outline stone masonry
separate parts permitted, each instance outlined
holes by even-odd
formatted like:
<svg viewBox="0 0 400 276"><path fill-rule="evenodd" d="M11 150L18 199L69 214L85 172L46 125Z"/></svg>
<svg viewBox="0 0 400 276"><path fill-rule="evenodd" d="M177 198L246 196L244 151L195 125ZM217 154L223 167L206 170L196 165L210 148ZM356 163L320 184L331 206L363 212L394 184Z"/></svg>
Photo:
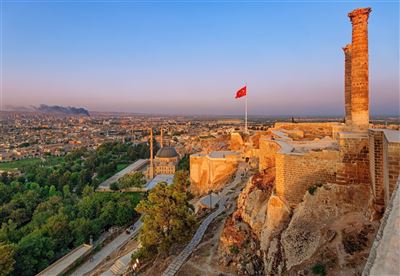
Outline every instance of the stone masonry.
<svg viewBox="0 0 400 276"><path fill-rule="evenodd" d="M339 155L340 161L337 166L337 177L336 182L339 184L370 184L369 152L369 144L368 133L341 132L339 139Z"/></svg>
<svg viewBox="0 0 400 276"><path fill-rule="evenodd" d="M385 187L385 183L387 180L387 142L385 141L384 132L382 131L376 131L370 128L369 133L369 150L370 168L372 193L374 198L374 204L383 205L385 204L385 197L384 193Z"/></svg>
<svg viewBox="0 0 400 276"><path fill-rule="evenodd" d="M310 187L334 182L336 178L336 165L339 159L339 155L338 151L313 151L302 154L286 153L276 153L276 194L284 199L292 206L296 205L302 201L304 195Z"/></svg>
<svg viewBox="0 0 400 276"><path fill-rule="evenodd" d="M352 61L351 54L351 44L349 44L342 48L344 52L345 58L345 78L344 76L345 84L344 90L345 94L345 122L347 126L351 126L352 122L351 117L352 119L351 112L352 107L351 102L351 88L352 84L351 79L351 65Z"/></svg>
<svg viewBox="0 0 400 276"><path fill-rule="evenodd" d="M369 80L368 57L368 18L372 8L362 8L360 9L356 9L348 14L352 24L351 62L351 116L353 131L367 131L369 124Z"/></svg>

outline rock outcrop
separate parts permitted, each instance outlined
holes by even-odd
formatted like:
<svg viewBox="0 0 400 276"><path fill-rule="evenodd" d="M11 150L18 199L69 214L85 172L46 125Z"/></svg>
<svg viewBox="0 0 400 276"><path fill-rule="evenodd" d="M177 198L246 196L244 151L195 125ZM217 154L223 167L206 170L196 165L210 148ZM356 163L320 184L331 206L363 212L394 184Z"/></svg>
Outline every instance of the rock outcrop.
<svg viewBox="0 0 400 276"><path fill-rule="evenodd" d="M369 186L361 185L351 185L325 184L306 192L302 202L292 210L286 201L273 192L273 178L265 174L256 174L247 184L238 199L238 209L227 222L220 243L222 263L227 265L235 261L234 254L228 249L237 247L241 249L245 240L251 237L257 245L252 254L263 258L264 275L290 274L299 272L310 273L314 270L322 269L332 275L343 275L359 273L362 269L378 223L371 223L368 219Z"/></svg>

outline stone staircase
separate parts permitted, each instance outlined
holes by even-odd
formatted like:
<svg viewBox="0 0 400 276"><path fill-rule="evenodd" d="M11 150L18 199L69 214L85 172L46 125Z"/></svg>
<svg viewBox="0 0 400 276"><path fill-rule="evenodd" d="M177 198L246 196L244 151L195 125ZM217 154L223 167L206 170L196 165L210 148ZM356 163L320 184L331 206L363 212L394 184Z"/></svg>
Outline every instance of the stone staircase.
<svg viewBox="0 0 400 276"><path fill-rule="evenodd" d="M111 268L111 272L115 275L122 275L125 271L126 267L125 264L122 263L121 260L117 260Z"/></svg>

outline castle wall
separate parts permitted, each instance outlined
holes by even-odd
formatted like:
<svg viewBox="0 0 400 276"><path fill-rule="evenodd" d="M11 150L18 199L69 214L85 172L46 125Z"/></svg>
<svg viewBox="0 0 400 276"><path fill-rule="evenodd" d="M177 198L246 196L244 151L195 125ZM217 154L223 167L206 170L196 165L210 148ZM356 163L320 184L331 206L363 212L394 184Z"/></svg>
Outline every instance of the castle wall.
<svg viewBox="0 0 400 276"><path fill-rule="evenodd" d="M385 180L388 181L387 172L387 142L384 136L383 131L376 131L371 129L369 132L369 157L371 180L371 186L375 204L384 205L385 201L385 196L384 192L385 190L385 186L388 186L388 183L385 184Z"/></svg>
<svg viewBox="0 0 400 276"><path fill-rule="evenodd" d="M271 168L271 169L275 167L275 155L280 149L281 148L277 142L265 138L261 138L259 144L260 147L259 152L259 171L262 172L267 169Z"/></svg>
<svg viewBox="0 0 400 276"><path fill-rule="evenodd" d="M334 131L336 128L342 124L335 122L313 123L314 122L307 123L296 123L282 122L279 122L275 123L274 129L278 129L297 130L303 131L304 135L304 138L307 139L322 138L327 136L332 137L334 137Z"/></svg>
<svg viewBox="0 0 400 276"><path fill-rule="evenodd" d="M286 199L291 205L300 203L304 195L309 188L316 185L335 181L336 175L336 167L339 157L339 153L336 151L325 151L313 152L314 151L303 154L283 153L276 153L276 194Z"/></svg>
<svg viewBox="0 0 400 276"><path fill-rule="evenodd" d="M387 146L388 150L388 155L387 153L388 159L388 179L389 177L388 184L388 189L385 189L387 192L385 196L385 202L388 202L392 195L394 190L396 189L397 184L400 173L400 142L390 142L390 140Z"/></svg>
<svg viewBox="0 0 400 276"><path fill-rule="evenodd" d="M363 183L369 185L371 182L370 176L369 159L369 141L367 133L357 133L341 132L339 138L339 149L340 155L339 159L337 177L336 182L339 184L358 184Z"/></svg>
<svg viewBox="0 0 400 276"><path fill-rule="evenodd" d="M192 193L197 195L201 195L209 193L211 191L215 191L221 189L225 184L231 177L237 168L237 164L238 160L236 156L227 156L224 158L211 158L207 155L200 155L196 154L190 156L190 180L191 184L190 188Z"/></svg>
<svg viewBox="0 0 400 276"><path fill-rule="evenodd" d="M244 142L240 134L238 133L231 133L230 140L230 149L235 151L239 151L243 149L244 143Z"/></svg>

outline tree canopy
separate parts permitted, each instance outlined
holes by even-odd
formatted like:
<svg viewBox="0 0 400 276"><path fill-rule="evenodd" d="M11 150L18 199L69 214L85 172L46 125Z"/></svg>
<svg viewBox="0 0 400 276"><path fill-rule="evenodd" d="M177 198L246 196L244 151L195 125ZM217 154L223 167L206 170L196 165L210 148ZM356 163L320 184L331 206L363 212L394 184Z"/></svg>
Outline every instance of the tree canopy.
<svg viewBox="0 0 400 276"><path fill-rule="evenodd" d="M146 181L142 172L136 172L132 173L129 173L123 176L118 180L117 185L119 189L124 189L132 187L142 188L146 182Z"/></svg>
<svg viewBox="0 0 400 276"><path fill-rule="evenodd" d="M163 182L159 183L148 195L147 199L142 200L135 209L143 215L143 226L139 238L142 245L141 254L146 257L159 253L168 253L172 245L176 243L181 243L187 240L191 237L196 226L196 218L193 211L193 207L189 202L190 195L182 188L186 183L178 183L178 179L175 183L169 186Z"/></svg>
<svg viewBox="0 0 400 276"><path fill-rule="evenodd" d="M126 164L136 160L132 158L143 158L148 152L148 146L144 144L135 146L129 143L112 142L103 144L95 150L79 149L73 151L62 158L56 163L45 161L21 168L22 176L17 178L2 173L0 180L0 275L34 275L80 244L88 242L91 235L95 240L105 230L116 225L122 226L132 223L138 216L134 209L141 198L141 194L133 193L95 193L95 189L100 182L116 172L116 164Z"/></svg>

